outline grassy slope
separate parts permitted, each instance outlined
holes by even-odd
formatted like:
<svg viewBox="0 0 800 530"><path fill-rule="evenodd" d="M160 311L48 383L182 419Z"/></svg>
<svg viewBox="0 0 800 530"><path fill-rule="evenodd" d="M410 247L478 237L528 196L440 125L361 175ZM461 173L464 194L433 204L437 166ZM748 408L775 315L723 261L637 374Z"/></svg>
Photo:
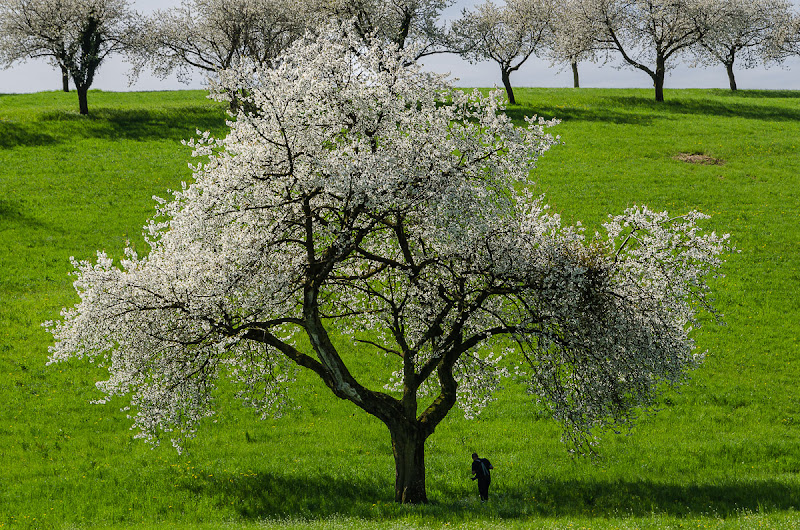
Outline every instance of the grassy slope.
<svg viewBox="0 0 800 530"><path fill-rule="evenodd" d="M118 255L125 239L137 240L140 227L153 210L151 198L187 179L189 150L178 143L199 128L224 132L224 112L197 92L134 94L91 93L90 118L76 116L72 94L0 95L0 401L0 526L216 526L266 523L289 527L411 526L453 524L520 527L793 527L799 524L800 482L800 400L795 392L800 360L798 324L800 313L800 92L667 91L667 103L655 105L648 90L520 89L514 117L535 113L564 119L556 131L566 142L542 158L533 178L563 218L597 227L606 214L639 202L680 213L695 207L714 216L708 226L731 234L742 252L730 258L726 278L716 281L719 305L727 315L727 327L708 326L696 335L699 345L711 355L682 393L669 393L658 416L644 418L629 436L604 436L601 462L573 461L560 446L558 426L530 411L525 398L508 390L478 421L465 422L454 412L428 443L429 507L401 507L391 504L393 471L388 435L380 424L346 403L335 400L315 381L305 379L297 399L301 407L281 420L259 421L251 412L227 405L180 457L167 445L153 451L133 438L120 403L106 406L89 405L103 371L81 363L45 367L49 337L38 325L74 302L67 257L90 258L97 248ZM469 452L486 453L496 467L492 504L479 506L468 475ZM725 165L699 166L673 160L677 152L701 152L725 160Z"/></svg>

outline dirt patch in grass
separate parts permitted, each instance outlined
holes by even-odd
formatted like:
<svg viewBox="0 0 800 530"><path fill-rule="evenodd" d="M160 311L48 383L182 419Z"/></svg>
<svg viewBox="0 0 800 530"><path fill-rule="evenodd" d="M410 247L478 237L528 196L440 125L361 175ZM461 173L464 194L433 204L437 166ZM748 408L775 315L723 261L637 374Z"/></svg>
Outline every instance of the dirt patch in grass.
<svg viewBox="0 0 800 530"><path fill-rule="evenodd" d="M725 161L702 153L685 153L681 152L674 156L673 159L693 164L714 165L724 165Z"/></svg>

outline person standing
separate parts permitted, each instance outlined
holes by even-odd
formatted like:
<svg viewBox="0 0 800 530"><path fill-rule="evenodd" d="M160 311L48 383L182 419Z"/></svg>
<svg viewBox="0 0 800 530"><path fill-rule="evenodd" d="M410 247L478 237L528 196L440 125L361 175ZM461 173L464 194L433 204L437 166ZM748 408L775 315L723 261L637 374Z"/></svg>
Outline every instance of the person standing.
<svg viewBox="0 0 800 530"><path fill-rule="evenodd" d="M477 480L479 493L482 502L486 502L488 499L488 492L491 481L490 471L493 467L489 460L485 458L480 458L476 452L471 455L473 460L472 465L472 480Z"/></svg>

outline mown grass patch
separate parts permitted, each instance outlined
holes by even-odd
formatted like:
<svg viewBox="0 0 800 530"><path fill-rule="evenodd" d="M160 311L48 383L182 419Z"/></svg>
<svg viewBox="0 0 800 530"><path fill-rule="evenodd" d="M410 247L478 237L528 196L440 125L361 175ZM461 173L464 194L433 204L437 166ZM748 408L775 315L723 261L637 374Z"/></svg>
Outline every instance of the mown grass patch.
<svg viewBox="0 0 800 530"><path fill-rule="evenodd" d="M731 234L741 253L732 255L715 289L728 326L706 325L695 337L710 356L683 390L666 394L657 415L643 417L632 432L604 437L598 462L570 458L559 443L559 427L530 407L529 398L509 386L479 420L465 421L454 411L427 444L429 506L399 506L392 503L394 470L386 428L350 404L335 399L313 378L303 377L295 395L299 407L280 420L261 421L225 398L215 423L208 422L184 455L177 455L168 444L154 450L134 439L120 401L106 406L90 405L103 370L77 362L45 367L50 338L39 325L75 302L68 257L91 258L97 248L119 256L126 238L141 246L140 228L154 211L152 195L164 196L189 176L190 150L179 143L201 128L224 134L225 108L206 99L202 92L92 93L92 115L83 118L74 111L73 94L0 95L0 411L0 525L25 527L268 528L402 528L459 526L466 528L794 528L800 526L800 448L800 397L795 390L800 372L800 92L696 90L667 91L665 104L655 104L649 90L519 89L519 104L508 111L516 120L531 113L564 120L554 130L565 142L545 155L531 178L568 223L580 220L592 231L609 214L639 203L681 214L695 207L713 216L707 226ZM468 475L471 451L490 457L496 469L490 504L481 506ZM726 161L724 165L689 164L673 158L679 153L699 153Z"/></svg>

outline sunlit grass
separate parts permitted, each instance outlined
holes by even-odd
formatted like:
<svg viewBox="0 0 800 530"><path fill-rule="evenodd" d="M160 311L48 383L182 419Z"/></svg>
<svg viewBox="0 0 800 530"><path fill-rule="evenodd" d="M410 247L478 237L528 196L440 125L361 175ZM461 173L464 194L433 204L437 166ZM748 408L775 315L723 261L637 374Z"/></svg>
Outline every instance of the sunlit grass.
<svg viewBox="0 0 800 530"><path fill-rule="evenodd" d="M77 299L71 286L69 256L88 259L100 248L118 257L127 238L141 246L140 228L154 211L152 195L164 196L189 176L190 150L179 143L201 129L224 133L225 110L198 92L92 93L92 116L78 117L71 94L0 95L0 406L0 526L43 527L244 528L405 528L455 526L471 528L799 528L800 480L800 399L796 390L800 367L800 92L667 91L667 103L655 105L648 90L518 89L519 105L508 110L516 118L535 113L564 120L554 131L565 141L544 156L532 176L555 210L569 222L580 220L592 230L609 214L640 203L680 214L694 208L713 215L707 226L730 234L741 253L732 256L715 286L728 326L707 325L695 337L710 356L683 391L666 395L657 415L643 418L631 433L603 436L598 462L571 459L559 442L559 426L535 413L525 395L509 387L478 421L464 421L456 410L438 429L427 445L428 507L397 506L392 502L394 471L388 432L379 422L348 403L333 398L324 386L307 376L294 394L299 407L280 420L260 421L253 413L224 400L215 423L208 422L181 457L167 444L154 450L134 439L120 402L105 406L90 405L103 371L79 362L45 367L50 336L39 326ZM489 505L480 505L469 472L471 451L488 456L496 467ZM693 165L673 159L680 152L705 154L724 161L723 165Z"/></svg>

